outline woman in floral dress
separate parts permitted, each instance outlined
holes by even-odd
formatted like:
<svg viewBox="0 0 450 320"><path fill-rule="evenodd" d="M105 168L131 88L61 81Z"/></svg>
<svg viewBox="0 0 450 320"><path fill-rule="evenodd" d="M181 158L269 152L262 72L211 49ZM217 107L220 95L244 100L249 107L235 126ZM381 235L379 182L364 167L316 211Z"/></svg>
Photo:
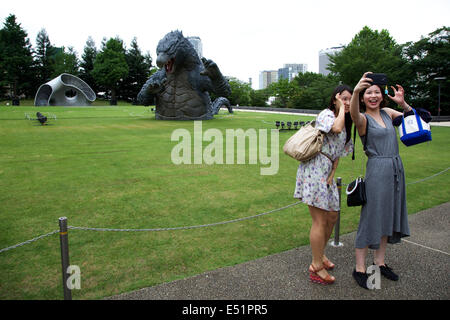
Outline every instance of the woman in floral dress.
<svg viewBox="0 0 450 320"><path fill-rule="evenodd" d="M345 156L353 151L353 144L351 138L352 121L349 112L353 90L345 85L339 85L334 91L331 97L329 106L318 115L314 126L325 133L324 141L321 153L309 160L301 163L298 168L294 197L307 204L312 218L312 224L310 232L310 241L312 252L312 262L309 268L311 281L323 284L332 284L336 279L327 272L336 266L325 256L324 251L338 217L339 205L339 197L336 183L333 178L339 162L339 157Z"/></svg>

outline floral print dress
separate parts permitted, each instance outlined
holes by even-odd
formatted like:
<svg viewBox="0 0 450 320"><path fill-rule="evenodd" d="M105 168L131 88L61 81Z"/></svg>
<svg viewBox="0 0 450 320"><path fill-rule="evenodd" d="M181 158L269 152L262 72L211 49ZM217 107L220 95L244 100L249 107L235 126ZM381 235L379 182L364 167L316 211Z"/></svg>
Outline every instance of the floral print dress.
<svg viewBox="0 0 450 320"><path fill-rule="evenodd" d="M300 162L297 172L296 185L294 194L294 198L297 198L308 205L313 206L328 211L339 211L339 196L336 183L333 179L333 184L327 187L327 179L332 169L332 161L326 156L320 153L313 158L304 162ZM346 144L346 129L337 134L330 131L336 118L333 111L325 109L317 116L315 127L326 133L324 139L322 148L322 152L328 155L334 160L347 155L353 151L353 143L351 138Z"/></svg>

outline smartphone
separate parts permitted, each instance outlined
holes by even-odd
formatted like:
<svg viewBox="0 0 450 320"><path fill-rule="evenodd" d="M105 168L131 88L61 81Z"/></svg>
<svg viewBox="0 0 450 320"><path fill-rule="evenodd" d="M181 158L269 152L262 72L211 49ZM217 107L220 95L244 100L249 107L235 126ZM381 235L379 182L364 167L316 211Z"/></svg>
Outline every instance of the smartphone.
<svg viewBox="0 0 450 320"><path fill-rule="evenodd" d="M388 81L386 74L380 73L371 73L366 75L367 78L371 78L373 80L372 83L372 84L376 85L380 85L384 86L387 85Z"/></svg>

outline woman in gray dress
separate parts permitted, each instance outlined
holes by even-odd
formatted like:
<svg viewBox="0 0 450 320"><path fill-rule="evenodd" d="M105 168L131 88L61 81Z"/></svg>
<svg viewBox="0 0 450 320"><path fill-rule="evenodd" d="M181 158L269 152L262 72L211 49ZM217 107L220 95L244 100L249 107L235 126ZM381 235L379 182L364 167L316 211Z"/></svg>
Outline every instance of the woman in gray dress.
<svg viewBox="0 0 450 320"><path fill-rule="evenodd" d="M390 96L384 93L384 88L372 84L372 79L367 77L369 72L364 74L354 89L354 93L351 100L350 113L363 143L367 139L366 153L368 157L365 180L367 200L366 204L362 207L360 221L355 242L356 267L352 275L360 286L367 289L366 259L369 248L375 250L374 257L374 264L380 267L381 274L394 281L398 280L398 276L385 263L385 256L387 243L400 243L400 238L409 235L409 231L406 202L405 178L403 166L399 153L397 134L392 122L396 118L403 115L402 113L387 107L386 95L406 112L410 111L411 107L404 101L404 90L399 84L396 88L392 87L395 96ZM360 104L365 110L365 114L360 112Z"/></svg>

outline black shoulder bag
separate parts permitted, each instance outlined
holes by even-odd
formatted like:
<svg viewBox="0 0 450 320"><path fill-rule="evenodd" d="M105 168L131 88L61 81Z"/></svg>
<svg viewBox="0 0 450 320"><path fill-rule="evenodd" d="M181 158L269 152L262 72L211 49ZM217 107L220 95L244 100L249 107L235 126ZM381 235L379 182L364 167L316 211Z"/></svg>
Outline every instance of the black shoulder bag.
<svg viewBox="0 0 450 320"><path fill-rule="evenodd" d="M347 199L347 206L351 207L352 206L360 206L365 204L367 199L366 197L365 186L364 176L360 176L353 181L348 185L346 189ZM363 150L364 150L365 152L368 138L368 130L369 124L366 116L366 132ZM355 125L354 132L354 147L352 159L354 160L354 156L356 145L356 133L357 129Z"/></svg>

